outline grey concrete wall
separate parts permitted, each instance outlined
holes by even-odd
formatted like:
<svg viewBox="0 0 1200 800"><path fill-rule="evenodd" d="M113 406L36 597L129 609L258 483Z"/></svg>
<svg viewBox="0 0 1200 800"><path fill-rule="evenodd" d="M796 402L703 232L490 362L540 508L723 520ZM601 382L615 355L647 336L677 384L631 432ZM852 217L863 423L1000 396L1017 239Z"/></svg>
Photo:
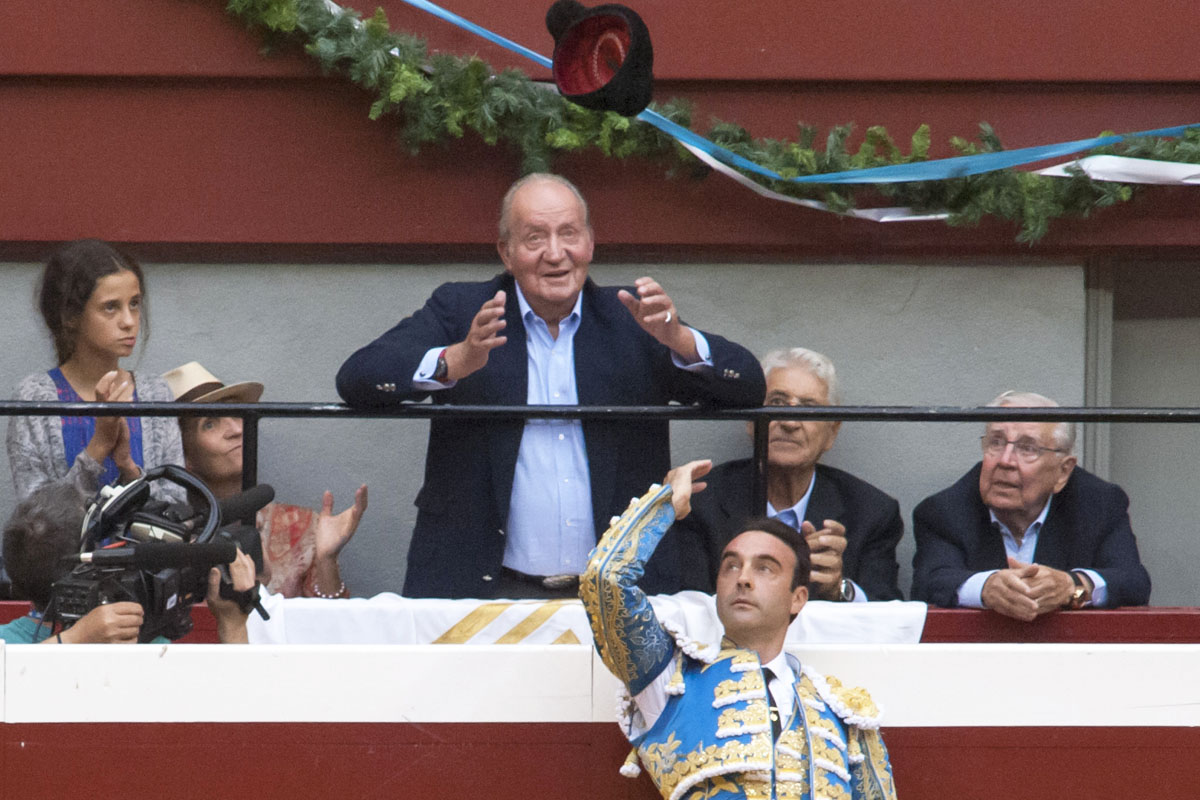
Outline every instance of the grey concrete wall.
<svg viewBox="0 0 1200 800"><path fill-rule="evenodd" d="M801 345L822 351L836 360L847 404L982 404L1006 388L1032 388L1072 405L1082 403L1084 382L1084 277L1080 266L1028 265L595 265L591 273L600 283L626 283L643 274L655 275L672 295L685 320L744 343L759 354L773 347ZM266 383L266 401L335 401L333 377L344 357L418 307L439 282L487 278L496 266L155 264L147 266L152 335L143 355L127 366L156 374L193 358L227 381L258 379ZM426 424L394 421L316 422L277 420L263 422L260 476L287 502L318 504L322 489L331 488L340 509L361 481L371 486L371 507L355 542L344 556L345 573L358 595L400 588L423 464ZM966 424L865 423L845 426L828 462L857 473L899 498L906 518L919 499L951 483L977 460L979 426ZM7 346L0 354L0 381L13 385L25 374L51 366L52 350L30 303L39 264L0 264L0 311L6 321ZM682 423L673 436L676 461L703 456L720 460L749 454L749 440L741 424ZM908 589L912 549L910 533L901 547L902 585ZM0 484L0 509L11 508L11 482Z"/></svg>
<svg viewBox="0 0 1200 800"><path fill-rule="evenodd" d="M1196 466L1196 453L1200 451L1200 426L1179 424L1123 424L1111 426L1112 480L1123 486L1131 497L1131 517L1143 561L1152 576L1152 604L1172 606L1200 604L1200 592L1197 588L1197 568L1200 563L1200 526L1196 522L1200 491L1200 473ZM1196 406L1200 393L1200 316L1179 318L1118 320L1114 326L1113 369L1113 406Z"/></svg>

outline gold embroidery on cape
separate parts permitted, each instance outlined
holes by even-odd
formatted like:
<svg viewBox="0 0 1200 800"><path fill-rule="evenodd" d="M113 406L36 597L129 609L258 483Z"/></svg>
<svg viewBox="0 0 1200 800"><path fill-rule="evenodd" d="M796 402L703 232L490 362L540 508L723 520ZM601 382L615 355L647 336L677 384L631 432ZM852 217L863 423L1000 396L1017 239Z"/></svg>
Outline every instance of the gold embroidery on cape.
<svg viewBox="0 0 1200 800"><path fill-rule="evenodd" d="M842 739L843 735L834 721L823 716L818 712L808 706L804 706L805 719L810 727L818 727L836 735L838 739ZM823 742L826 741L818 736L813 737Z"/></svg>
<svg viewBox="0 0 1200 800"><path fill-rule="evenodd" d="M661 776L668 775L674 771L677 760L676 752L681 744L672 731L665 742L659 743L652 743L639 748L642 763L654 779L656 784L660 784Z"/></svg>
<svg viewBox="0 0 1200 800"><path fill-rule="evenodd" d="M681 651L677 650L673 658L673 673L668 683L667 690L668 694L682 694L686 687L684 677L684 655Z"/></svg>
<svg viewBox="0 0 1200 800"><path fill-rule="evenodd" d="M852 800L852 796L845 785L838 780L834 782L830 780L830 776L825 771L819 769L815 771L815 780L813 798L826 798L830 800Z"/></svg>
<svg viewBox="0 0 1200 800"><path fill-rule="evenodd" d="M749 671L742 674L741 678L737 680L726 680L719 682L714 691L714 706L718 707L731 703L736 696L754 692L756 696L765 697L765 685L760 671Z"/></svg>
<svg viewBox="0 0 1200 800"><path fill-rule="evenodd" d="M749 650L735 649L732 656L730 666L730 671L733 672L743 671L750 667L758 668L759 664L759 659L757 653Z"/></svg>
<svg viewBox="0 0 1200 800"><path fill-rule="evenodd" d="M793 773L801 777L796 781L787 781L777 780L776 795L780 800L808 800L808 764L811 754L805 730L797 712L793 717L788 728L781 732L775 751L776 776L782 773Z"/></svg>
<svg viewBox="0 0 1200 800"><path fill-rule="evenodd" d="M707 800L720 792L724 792L736 794L740 791L738 785L724 776L718 775L696 788L689 791L684 800Z"/></svg>
<svg viewBox="0 0 1200 800"><path fill-rule="evenodd" d="M771 796L771 786L769 781L744 779L741 784L743 793L748 800L768 800Z"/></svg>
<svg viewBox="0 0 1200 800"><path fill-rule="evenodd" d="M857 765L852 774L853 784L859 797L865 800L895 800L896 792L884 744L878 730L854 730L851 736L851 752L865 752L865 763Z"/></svg>
<svg viewBox="0 0 1200 800"><path fill-rule="evenodd" d="M677 752L681 744L672 732L664 743L649 743L638 749L643 763L663 797L669 797L674 793L676 786L702 771L712 771L714 774L696 784L702 786L717 775L730 775L750 771L768 771L770 767L771 751L769 735L754 736L747 744L733 739L718 745L703 746L695 751L684 753Z"/></svg>
<svg viewBox="0 0 1200 800"><path fill-rule="evenodd" d="M740 648L731 640L723 636L716 656L712 662L704 663L699 670L703 673L716 664L729 660L736 664L749 662L758 664L757 653ZM736 671L731 668L730 671Z"/></svg>
<svg viewBox="0 0 1200 800"><path fill-rule="evenodd" d="M832 676L826 676L826 681L835 696L856 714L863 717L872 718L878 717L880 712L867 690L861 687L845 688L840 680Z"/></svg>
<svg viewBox="0 0 1200 800"><path fill-rule="evenodd" d="M795 771L804 774L807 770L808 748L803 731L793 727L781 732L776 749L776 768L780 771ZM799 754L799 758L791 753Z"/></svg>
<svg viewBox="0 0 1200 800"><path fill-rule="evenodd" d="M718 731L731 731L728 735L738 735L738 729L756 726L769 728L769 708L764 699L756 699L743 708L730 707L721 712L718 719Z"/></svg>
<svg viewBox="0 0 1200 800"><path fill-rule="evenodd" d="M820 738L815 736L811 738L812 749L810 755L813 760L821 759L842 769L848 776L849 772L849 766L843 753ZM824 766L815 763L816 770L828 771ZM840 781L842 776L837 776Z"/></svg>
<svg viewBox="0 0 1200 800"><path fill-rule="evenodd" d="M861 737L867 746L869 761L875 768L877 773L882 774L886 772L890 773L890 766L882 740L882 738L878 731L863 731Z"/></svg>
<svg viewBox="0 0 1200 800"><path fill-rule="evenodd" d="M841 742L848 734L850 729L843 730L837 721L826 716L803 701L807 699L819 697L814 684L808 676L802 674L795 684L796 691L801 700L800 707L804 715L807 731L786 731L779 742L804 755L811 763L814 783L812 798L826 798L830 800L850 800L851 796L847 789L847 782L838 774L831 772L817 760L821 760L839 768L849 777L850 771L846 753L829 740L812 732L818 729L830 733Z"/></svg>
<svg viewBox="0 0 1200 800"><path fill-rule="evenodd" d="M776 798L779 800L809 800L806 782L802 781L788 781L778 780L776 783Z"/></svg>
<svg viewBox="0 0 1200 800"><path fill-rule="evenodd" d="M849 759L856 759L862 755L861 748L859 742L860 737L852 732L848 731L848 742L847 753Z"/></svg>
<svg viewBox="0 0 1200 800"><path fill-rule="evenodd" d="M806 761L795 758L789 754L780 752L776 750L776 768L777 772L797 772L802 774L807 769L806 765Z"/></svg>

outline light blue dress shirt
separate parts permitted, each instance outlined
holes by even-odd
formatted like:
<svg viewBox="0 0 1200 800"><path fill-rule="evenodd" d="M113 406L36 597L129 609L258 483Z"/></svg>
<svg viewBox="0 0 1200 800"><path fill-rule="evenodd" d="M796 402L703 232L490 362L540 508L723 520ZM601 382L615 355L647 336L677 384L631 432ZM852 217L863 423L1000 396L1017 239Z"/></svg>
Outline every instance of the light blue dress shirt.
<svg viewBox="0 0 1200 800"><path fill-rule="evenodd" d="M768 500L767 507L767 516L778 519L799 532L806 515L808 506L816 481L816 473L814 472L807 491L797 503L789 508L777 511ZM851 580L850 582L854 587L854 598L852 602L867 602L868 598L864 590L855 582Z"/></svg>
<svg viewBox="0 0 1200 800"><path fill-rule="evenodd" d="M596 541L588 465L582 422L578 420L530 419L526 421L516 463L507 524L503 566L531 575L542 576L582 573ZM570 314L559 322L557 339L551 335L547 323L532 310L518 284L516 292L526 335L527 357L527 404L532 405L578 405L573 340L581 321L582 292ZM413 387L432 392L453 386L454 382L441 383L431 380L442 347L428 350L413 377ZM696 371L712 367L711 352L705 337L690 327L701 361L688 365L672 352L673 363L679 368Z"/></svg>
<svg viewBox="0 0 1200 800"><path fill-rule="evenodd" d="M1010 529L999 520L990 508L989 513L992 523L1000 533L1004 544L1006 555L1024 564L1035 563L1033 558L1040 532L1047 516L1053 497L1051 496L1037 518L1029 527L1019 545ZM959 607L984 608L982 597L983 585L990 576L998 570L989 570L972 574L958 589L958 603ZM1092 569L1079 569L1091 578L1093 585L1091 605L1095 607L1102 607L1107 599L1106 581Z"/></svg>
<svg viewBox="0 0 1200 800"><path fill-rule="evenodd" d="M582 425L579 420L529 419L525 425L516 464L508 518L504 566L534 575L580 574L584 569L595 539L587 456ZM551 335L547 323L532 310L518 285L517 295L527 340L527 403L531 405L577 405L573 339L580 325L581 294L570 314L559 322L557 339ZM557 529L558 536L545 535Z"/></svg>

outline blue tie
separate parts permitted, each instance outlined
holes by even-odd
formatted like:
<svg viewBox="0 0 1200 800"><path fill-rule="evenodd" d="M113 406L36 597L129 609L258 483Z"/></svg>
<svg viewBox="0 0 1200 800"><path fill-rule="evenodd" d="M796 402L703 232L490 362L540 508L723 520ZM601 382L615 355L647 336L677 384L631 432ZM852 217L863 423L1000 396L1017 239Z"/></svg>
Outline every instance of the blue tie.
<svg viewBox="0 0 1200 800"><path fill-rule="evenodd" d="M781 511L776 515L776 519L788 525L798 531L800 527L800 522L794 508L788 508Z"/></svg>

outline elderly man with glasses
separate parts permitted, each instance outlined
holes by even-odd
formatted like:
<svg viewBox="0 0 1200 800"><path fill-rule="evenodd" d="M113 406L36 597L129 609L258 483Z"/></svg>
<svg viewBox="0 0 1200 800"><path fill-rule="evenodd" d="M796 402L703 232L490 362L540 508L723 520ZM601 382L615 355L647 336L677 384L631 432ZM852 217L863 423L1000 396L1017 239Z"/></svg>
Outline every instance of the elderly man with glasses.
<svg viewBox="0 0 1200 800"><path fill-rule="evenodd" d="M913 512L915 541L913 598L940 606L986 608L1026 622L1059 609L1147 605L1150 593L1150 578L1140 560L1128 513L1128 498L1124 491L1078 467L1073 452L1076 431L1071 423L1005 422L989 424L982 439L983 460L952 486L922 501ZM1055 407L1059 404L1039 394L1009 391L988 404L994 407Z"/></svg>
<svg viewBox="0 0 1200 800"><path fill-rule="evenodd" d="M735 460L716 466L707 479L709 489L697 497L690 516L675 523L681 542L683 588L715 593L716 576L726 546L739 531L746 517L763 515L778 519L804 535L811 550L811 598L846 602L903 599L898 582L897 544L902 539L904 526L898 502L875 486L845 471L818 462L835 444L841 422L797 419L771 421L769 426L767 501L766 508L750 508L754 470L752 459ZM767 388L765 406L834 406L840 403L836 369L828 357L804 347L770 351L761 361Z"/></svg>

